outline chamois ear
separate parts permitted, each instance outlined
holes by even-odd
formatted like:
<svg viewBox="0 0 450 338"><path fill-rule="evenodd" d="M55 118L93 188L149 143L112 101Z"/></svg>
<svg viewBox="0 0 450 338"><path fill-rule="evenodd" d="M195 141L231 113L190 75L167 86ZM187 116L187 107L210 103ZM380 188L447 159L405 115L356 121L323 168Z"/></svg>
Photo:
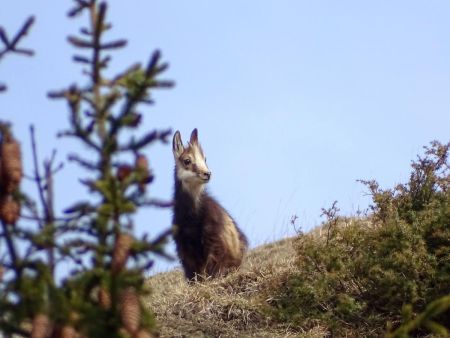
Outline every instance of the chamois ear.
<svg viewBox="0 0 450 338"><path fill-rule="evenodd" d="M184 151L184 147L181 139L181 135L179 131L176 131L173 138L173 153L175 158L179 158L183 152Z"/></svg>
<svg viewBox="0 0 450 338"><path fill-rule="evenodd" d="M196 127L192 132L190 138L190 143L193 144L198 144L198 131Z"/></svg>

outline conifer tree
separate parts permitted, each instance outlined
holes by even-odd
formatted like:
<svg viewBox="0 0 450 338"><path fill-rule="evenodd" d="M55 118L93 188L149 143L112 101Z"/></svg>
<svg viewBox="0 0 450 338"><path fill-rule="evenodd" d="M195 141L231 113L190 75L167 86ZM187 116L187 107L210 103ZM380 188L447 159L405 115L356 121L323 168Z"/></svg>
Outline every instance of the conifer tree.
<svg viewBox="0 0 450 338"><path fill-rule="evenodd" d="M0 122L0 331L4 336L43 337L152 337L154 318L141 304L140 297L148 292L144 286L144 272L151 268L154 254L166 256L163 249L169 230L151 240L145 235L139 238L134 232L133 216L140 207L170 207L172 203L148 197L146 186L152 182L154 176L144 150L156 142L167 142L171 133L171 129L146 131L142 136L137 131L145 115L138 109L153 102L151 94L154 89L173 87L173 83L159 78L169 65L161 62L160 51L155 51L145 66L134 64L113 77L106 76L105 71L109 65L112 52L125 47L126 39L108 40L106 36L113 26L107 20L107 3L96 0L74 0L74 5L67 15L71 18L88 19L88 25L81 28L79 35L68 36L68 41L78 51L73 60L81 65L86 76L86 83L71 85L66 89L49 92L49 98L66 100L69 112L69 125L58 137L72 137L89 149L89 157L76 153L70 154L68 160L80 166L87 173L80 181L88 192L74 205L66 207L60 216L54 209L54 176L62 168L53 155L41 165L38 158L37 143L33 127L31 133L34 166L32 177L36 184L38 196L36 201L19 188L24 172L29 172L30 168L22 168L20 144L14 137L10 123ZM19 48L19 43L29 30L35 18L30 18L13 39L8 38L4 30L0 30L0 38L5 47L0 52L0 57L13 52L31 55L32 51ZM59 264L70 262L71 271L61 278L54 277Z"/></svg>

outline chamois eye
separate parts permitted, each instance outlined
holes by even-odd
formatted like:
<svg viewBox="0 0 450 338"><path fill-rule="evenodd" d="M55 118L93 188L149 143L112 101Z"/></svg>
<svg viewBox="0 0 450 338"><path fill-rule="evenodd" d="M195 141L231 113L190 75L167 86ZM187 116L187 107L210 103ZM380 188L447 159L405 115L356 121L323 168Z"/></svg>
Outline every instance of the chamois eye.
<svg viewBox="0 0 450 338"><path fill-rule="evenodd" d="M191 160L189 159L184 159L184 163L185 165L189 165L191 162Z"/></svg>

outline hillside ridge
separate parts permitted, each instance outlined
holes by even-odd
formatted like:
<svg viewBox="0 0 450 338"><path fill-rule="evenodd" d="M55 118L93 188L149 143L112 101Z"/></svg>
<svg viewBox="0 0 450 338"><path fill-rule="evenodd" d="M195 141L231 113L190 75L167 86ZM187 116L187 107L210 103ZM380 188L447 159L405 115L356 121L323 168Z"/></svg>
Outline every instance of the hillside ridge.
<svg viewBox="0 0 450 338"><path fill-rule="evenodd" d="M249 251L244 263L241 268L225 277L214 279L201 283L188 284L185 279L181 270L177 269L152 276L147 282L153 293L143 301L156 315L161 337L287 337L298 337L300 332L293 332L288 327L272 322L270 316L261 311L261 304L271 299L263 299L278 281L285 275L295 270L295 251L293 245L295 236L259 246ZM326 333L317 328L303 337L323 337Z"/></svg>

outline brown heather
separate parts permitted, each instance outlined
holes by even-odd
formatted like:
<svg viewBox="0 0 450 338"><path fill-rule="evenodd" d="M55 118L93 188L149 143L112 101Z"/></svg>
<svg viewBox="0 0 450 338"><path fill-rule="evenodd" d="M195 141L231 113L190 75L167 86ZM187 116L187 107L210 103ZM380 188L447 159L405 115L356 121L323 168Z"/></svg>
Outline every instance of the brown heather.
<svg viewBox="0 0 450 338"><path fill-rule="evenodd" d="M20 146L17 141L11 141L9 142L3 142L0 149L1 155L1 163L2 183L4 186L4 192L9 193L15 191L18 187L22 178L22 166Z"/></svg>
<svg viewBox="0 0 450 338"><path fill-rule="evenodd" d="M116 273L120 272L125 266L129 256L131 247L135 239L131 235L124 233L120 233L117 238L114 248L112 260L112 271Z"/></svg>
<svg viewBox="0 0 450 338"><path fill-rule="evenodd" d="M120 311L122 322L125 328L130 334L134 334L139 328L141 313L139 298L134 288L127 288L122 292L120 302Z"/></svg>
<svg viewBox="0 0 450 338"><path fill-rule="evenodd" d="M38 314L34 317L32 325L31 338L45 338L49 336L51 328L51 323L47 315L41 313L39 314Z"/></svg>
<svg viewBox="0 0 450 338"><path fill-rule="evenodd" d="M7 196L0 197L0 220L1 220L7 224L15 224L19 218L20 216L20 204L12 198L13 197L9 195Z"/></svg>

